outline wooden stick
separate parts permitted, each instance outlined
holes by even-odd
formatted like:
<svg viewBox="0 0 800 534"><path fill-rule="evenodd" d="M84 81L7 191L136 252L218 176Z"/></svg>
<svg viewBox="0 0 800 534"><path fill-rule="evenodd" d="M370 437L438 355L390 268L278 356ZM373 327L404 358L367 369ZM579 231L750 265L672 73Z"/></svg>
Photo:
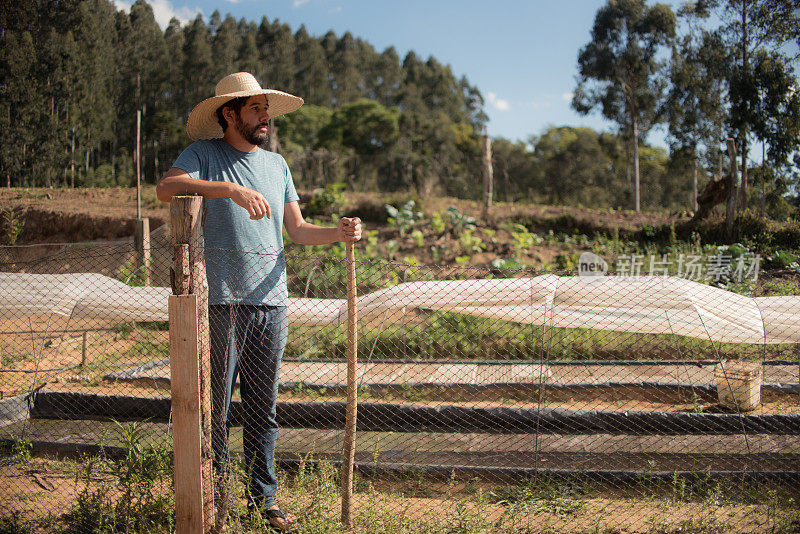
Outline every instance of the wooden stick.
<svg viewBox="0 0 800 534"><path fill-rule="evenodd" d="M88 340L89 335L88 331L84 331L82 338L82 348L81 367L82 371L85 367L87 362Z"/></svg>
<svg viewBox="0 0 800 534"><path fill-rule="evenodd" d="M347 372L347 401L345 435L342 469L342 504L341 521L347 528L352 528L352 493L357 413L357 388L356 379L357 357L357 300L355 270L354 242L346 242L346 251L348 319Z"/></svg>

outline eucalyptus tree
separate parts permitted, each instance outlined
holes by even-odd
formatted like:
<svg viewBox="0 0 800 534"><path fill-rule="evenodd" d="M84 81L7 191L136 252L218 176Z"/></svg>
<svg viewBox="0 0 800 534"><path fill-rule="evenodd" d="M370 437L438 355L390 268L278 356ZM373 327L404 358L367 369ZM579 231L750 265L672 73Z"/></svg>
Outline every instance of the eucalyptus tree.
<svg viewBox="0 0 800 534"><path fill-rule="evenodd" d="M331 89L327 79L328 73L325 52L320 40L309 35L303 24L294 35L296 45L295 52L296 82L298 91L307 103L318 105L326 105L330 103L331 97Z"/></svg>
<svg viewBox="0 0 800 534"><path fill-rule="evenodd" d="M359 95L360 77L360 69L362 65L359 49L359 45L353 35L348 31L337 41L332 60L331 71L334 81L333 91L336 104L341 105L354 100Z"/></svg>
<svg viewBox="0 0 800 534"><path fill-rule="evenodd" d="M217 80L237 70L239 53L241 44L242 36L238 23L229 13L226 17L215 24L212 34L211 45L215 69L212 73L213 79ZM218 11L214 12L218 15Z"/></svg>
<svg viewBox="0 0 800 534"><path fill-rule="evenodd" d="M788 85L781 96L774 93L782 84L773 82L769 79L796 77L791 62L795 57L788 56L782 47L800 35L800 8L794 0L703 0L695 5L696 11L703 16L714 13L721 23L716 31L728 47L730 55L725 73L728 86L728 125L737 137L738 150L741 155L742 200L747 201L748 177L748 162L751 137L776 145L789 144L796 147L800 144L796 138L792 141L792 123L799 119L789 120L786 139L782 139L780 133L764 125L766 107L773 106L771 112L792 111L791 101L796 91L796 83ZM768 130L774 132L768 139L764 136ZM766 92L768 88L773 92L767 99Z"/></svg>
<svg viewBox="0 0 800 534"><path fill-rule="evenodd" d="M725 112L723 103L725 86L719 75L721 67L725 64L726 52L720 39L699 24L697 19L688 11L683 13L686 22L685 31L673 44L668 74L670 87L664 107L668 124L670 147L674 156L684 156L692 162L692 186L691 209L697 210L698 181L698 160L705 156L709 159L716 157L723 135Z"/></svg>
<svg viewBox="0 0 800 534"><path fill-rule="evenodd" d="M210 32L201 15L197 17L183 28L184 37L182 50L183 62L180 78L183 86L184 104L187 115L192 106L206 98L213 93L216 81L211 75L214 70L214 61L211 44L211 37Z"/></svg>
<svg viewBox="0 0 800 534"><path fill-rule="evenodd" d="M675 34L676 18L671 8L663 4L647 5L644 0L608 0L607 4L597 11L593 25L591 40L578 54L579 82L574 94L572 105L579 113L586 114L599 107L605 117L620 124L621 129L630 131L630 142L633 155L634 179L634 205L636 212L640 209L639 172L638 148L640 139L659 118L659 101L663 95L663 86L658 74L664 63L659 54L665 46L669 45Z"/></svg>
<svg viewBox="0 0 800 534"><path fill-rule="evenodd" d="M236 57L236 70L253 73L257 72L261 64L257 42L257 35L258 27L255 23L245 21L243 18L238 25L238 32L240 36L239 45Z"/></svg>

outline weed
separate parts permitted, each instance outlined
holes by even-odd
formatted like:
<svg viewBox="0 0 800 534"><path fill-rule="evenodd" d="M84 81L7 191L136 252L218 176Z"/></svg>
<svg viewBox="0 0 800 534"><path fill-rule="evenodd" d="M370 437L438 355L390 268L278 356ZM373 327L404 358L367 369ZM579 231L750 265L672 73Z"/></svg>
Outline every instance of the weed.
<svg viewBox="0 0 800 534"><path fill-rule="evenodd" d="M691 412L694 413L704 413L705 408L702 404L702 399L697 395L696 391L692 391L692 395L691 404L692 405Z"/></svg>
<svg viewBox="0 0 800 534"><path fill-rule="evenodd" d="M3 212L3 224L5 231L5 240L8 245L15 245L19 237L24 229L25 221L17 216L13 210L8 210Z"/></svg>
<svg viewBox="0 0 800 534"><path fill-rule="evenodd" d="M27 357L27 355L23 353L9 352L0 353L0 367L7 368L13 366L16 362L24 361ZM3 348L6 348L5 344Z"/></svg>
<svg viewBox="0 0 800 534"><path fill-rule="evenodd" d="M160 532L171 525L172 517L169 495L163 488L168 487L172 472L171 454L165 449L158 449L146 443L146 429L142 423L123 424L116 422L117 428L117 439L126 450L126 456L117 463L100 456L97 463L112 465L113 480L102 483L100 488L91 492L89 483L78 500L77 505L64 516L64 534L91 532ZM85 474L87 481L91 479L96 464L94 460L85 464Z"/></svg>
<svg viewBox="0 0 800 534"><path fill-rule="evenodd" d="M512 514L523 514L528 515L542 512L562 517L571 516L580 512L585 507L582 498L583 490L567 482L553 478L541 477L521 486L505 486L488 494L489 501L509 507Z"/></svg>
<svg viewBox="0 0 800 534"><path fill-rule="evenodd" d="M29 463L31 459L31 455L32 445L30 441L25 438L19 437L12 437L14 440L10 455L5 457L0 457L0 466L21 465Z"/></svg>
<svg viewBox="0 0 800 534"><path fill-rule="evenodd" d="M18 511L12 511L9 516L0 517L0 534L24 534L33 533L33 528L22 519Z"/></svg>
<svg viewBox="0 0 800 534"><path fill-rule="evenodd" d="M133 287L140 287L144 286L147 278L147 274L149 269L149 265L138 265L136 259L131 259L123 265L120 268L117 278L126 284Z"/></svg>

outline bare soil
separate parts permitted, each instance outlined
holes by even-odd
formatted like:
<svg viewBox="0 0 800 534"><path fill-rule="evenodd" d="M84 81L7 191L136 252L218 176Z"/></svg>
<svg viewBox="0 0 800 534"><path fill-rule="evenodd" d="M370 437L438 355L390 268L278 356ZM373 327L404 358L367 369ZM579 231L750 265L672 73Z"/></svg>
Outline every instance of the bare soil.
<svg viewBox="0 0 800 534"><path fill-rule="evenodd" d="M423 488L415 487L414 482L402 483L376 480L371 482L381 494L358 492L354 494L353 513L356 520L355 532L361 531L366 523L389 520L394 525L400 517L411 521L443 523L474 529L477 522L484 526L483 532L520 533L614 532L619 533L744 533L797 532L798 511L787 507L738 503L660 498L656 496L633 498L615 494L613 490L590 497L553 496L518 502L497 502L496 493L502 487L490 484L474 485L432 483ZM27 464L0 468L0 517L8 517L13 510L22 519L40 518L40 526L35 532L55 532L64 514L75 508L79 496L92 494L113 480L112 474L97 470L87 477L81 464L66 464L55 460L37 459ZM329 514L331 523L335 523L341 513L338 498L329 508L315 501L317 497L290 487L280 486L278 498L285 509L298 515L302 521L322 508ZM440 495L444 498L408 496L421 489ZM155 487L157 494L168 494L171 482L167 480ZM486 500L482 502L463 497L479 489Z"/></svg>

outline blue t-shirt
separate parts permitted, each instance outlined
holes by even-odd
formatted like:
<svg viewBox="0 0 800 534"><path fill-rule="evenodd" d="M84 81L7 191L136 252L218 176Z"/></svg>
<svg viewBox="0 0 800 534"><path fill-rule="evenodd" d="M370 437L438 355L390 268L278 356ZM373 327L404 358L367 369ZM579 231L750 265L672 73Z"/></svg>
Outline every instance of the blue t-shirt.
<svg viewBox="0 0 800 534"><path fill-rule="evenodd" d="M251 220L247 211L229 198L205 199L205 254L209 291L209 304L241 304L283 306L288 304L282 230L285 203L299 201L288 166L282 156L259 148L253 153L240 152L222 139L197 140L180 154L173 166L183 170L192 178L236 183L259 192L264 196L271 208L271 218Z"/></svg>

